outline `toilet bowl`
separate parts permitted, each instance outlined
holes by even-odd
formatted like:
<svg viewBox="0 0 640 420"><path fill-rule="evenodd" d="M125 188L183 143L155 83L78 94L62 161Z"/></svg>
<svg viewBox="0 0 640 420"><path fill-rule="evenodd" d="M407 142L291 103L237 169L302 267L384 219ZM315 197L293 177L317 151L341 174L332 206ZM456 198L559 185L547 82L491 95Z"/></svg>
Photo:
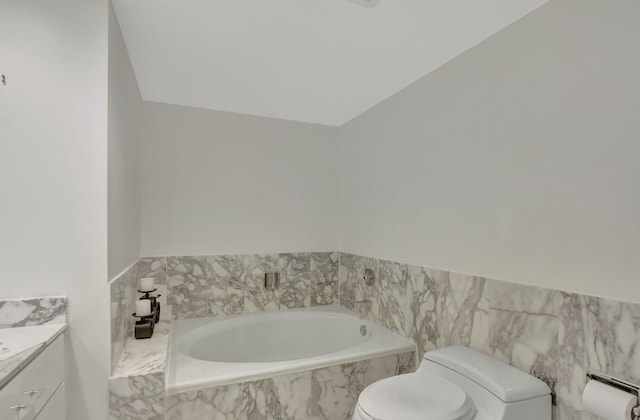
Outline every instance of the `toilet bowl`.
<svg viewBox="0 0 640 420"><path fill-rule="evenodd" d="M551 420L551 391L545 383L534 377L483 354L464 347L455 346L429 352L425 354L419 368L415 373L392 377L373 383L360 394L352 420Z"/></svg>

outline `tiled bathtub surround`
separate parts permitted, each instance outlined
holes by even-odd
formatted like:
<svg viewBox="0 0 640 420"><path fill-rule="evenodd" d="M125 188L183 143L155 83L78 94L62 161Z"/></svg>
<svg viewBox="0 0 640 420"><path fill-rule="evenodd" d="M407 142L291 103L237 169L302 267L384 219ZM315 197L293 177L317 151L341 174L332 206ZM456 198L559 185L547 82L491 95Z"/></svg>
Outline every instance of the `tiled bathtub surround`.
<svg viewBox="0 0 640 420"><path fill-rule="evenodd" d="M41 297L39 298L15 299L0 299L0 328L7 328L49 324L52 323L62 323L66 322L67 303L67 297Z"/></svg>
<svg viewBox="0 0 640 420"><path fill-rule="evenodd" d="M198 419L220 420L225 419L242 420L265 419L300 420L350 420L359 394L366 386L380 379L412 371L415 364L415 352L409 352L324 368L278 376L262 380L222 386L204 390L182 393L167 397L165 418L169 420Z"/></svg>
<svg viewBox="0 0 640 420"><path fill-rule="evenodd" d="M338 253L284 253L278 254L143 258L111 282L112 376L109 381L110 395L110 419L162 419L164 392L164 363L167 339L157 330L151 341L137 341L132 338L134 319L131 315L135 310L135 300L140 296L136 291L139 279L143 277L154 277L159 291L163 296L160 301L162 305L161 315L162 319L180 319L184 318L235 314L246 312L321 305L338 303ZM280 271L280 288L274 291L265 291L262 284L264 271ZM141 350L148 344L153 348L148 351Z"/></svg>

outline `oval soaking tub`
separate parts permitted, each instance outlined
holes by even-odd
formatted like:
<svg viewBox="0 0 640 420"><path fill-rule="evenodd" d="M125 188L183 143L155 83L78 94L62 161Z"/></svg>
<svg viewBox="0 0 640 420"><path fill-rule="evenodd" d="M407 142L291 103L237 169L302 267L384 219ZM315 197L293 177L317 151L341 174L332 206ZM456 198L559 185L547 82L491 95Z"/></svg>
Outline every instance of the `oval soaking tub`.
<svg viewBox="0 0 640 420"><path fill-rule="evenodd" d="M169 394L174 394L229 384L262 379L274 376L354 362L406 352L416 352L415 342L368 320L361 319L354 313L340 306L326 306L273 312L261 312L229 317L203 318L172 321L172 325L167 370L167 390Z"/></svg>

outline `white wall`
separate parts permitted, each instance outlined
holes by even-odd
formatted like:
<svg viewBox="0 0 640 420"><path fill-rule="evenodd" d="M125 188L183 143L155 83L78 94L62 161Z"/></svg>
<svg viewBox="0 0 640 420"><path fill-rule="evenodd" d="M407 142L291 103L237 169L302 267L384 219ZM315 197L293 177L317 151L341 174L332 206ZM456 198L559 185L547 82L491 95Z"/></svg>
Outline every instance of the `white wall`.
<svg viewBox="0 0 640 420"><path fill-rule="evenodd" d="M342 234L340 250L437 267L497 278L640 302L640 193L640 53L640 2L633 0L554 0L343 127L340 136Z"/></svg>
<svg viewBox="0 0 640 420"><path fill-rule="evenodd" d="M0 296L5 297L24 297L55 294L69 296L69 329L67 333L66 371L68 420L97 420L106 418L106 399L109 356L107 265L107 3L103 0L58 0L54 2L33 0L3 0L0 15L0 73L7 75L7 86L0 85L0 189L2 196L0 207Z"/></svg>
<svg viewBox="0 0 640 420"><path fill-rule="evenodd" d="M326 250L336 248L336 213L337 183L335 129L321 126L153 103L145 103L145 129L143 152L142 255L177 255Z"/></svg>
<svg viewBox="0 0 640 420"><path fill-rule="evenodd" d="M139 258L141 229L140 225L141 209L139 134L143 103L119 26L112 8L110 6L109 21L109 70L108 107L108 278L112 279Z"/></svg>

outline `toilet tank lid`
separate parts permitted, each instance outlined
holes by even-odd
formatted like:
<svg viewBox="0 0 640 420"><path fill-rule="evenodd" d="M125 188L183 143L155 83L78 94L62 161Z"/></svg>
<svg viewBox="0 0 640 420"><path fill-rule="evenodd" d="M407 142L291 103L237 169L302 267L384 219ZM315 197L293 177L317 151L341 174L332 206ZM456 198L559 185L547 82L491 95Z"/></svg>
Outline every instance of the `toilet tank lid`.
<svg viewBox="0 0 640 420"><path fill-rule="evenodd" d="M473 381L485 388L505 403L512 403L551 394L550 389L544 382L526 373L479 352L460 346L453 346L425 353L423 358L451 369Z"/></svg>

